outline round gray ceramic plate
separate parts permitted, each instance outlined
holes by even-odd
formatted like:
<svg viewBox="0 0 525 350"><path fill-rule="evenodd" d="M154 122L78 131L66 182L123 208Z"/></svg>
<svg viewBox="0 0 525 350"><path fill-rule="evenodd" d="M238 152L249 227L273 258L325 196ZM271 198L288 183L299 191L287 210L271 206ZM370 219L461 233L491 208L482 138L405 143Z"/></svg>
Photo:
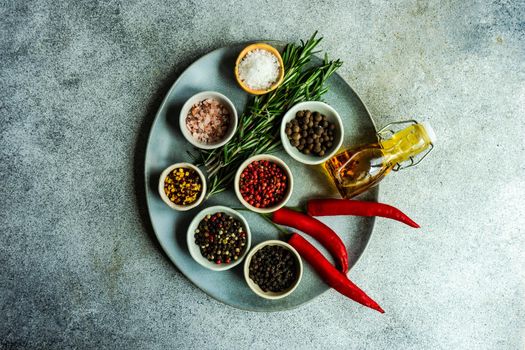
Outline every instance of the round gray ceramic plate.
<svg viewBox="0 0 525 350"><path fill-rule="evenodd" d="M219 48L202 57L186 69L173 85L162 103L150 132L145 159L145 176L147 204L154 231L163 249L180 271L197 286L215 299L237 308L256 311L276 311L294 308L309 301L326 291L328 287L306 263L302 281L293 294L281 300L267 300L259 297L250 290L243 277L243 263L228 271L216 272L204 268L194 261L188 251L186 240L187 228L193 216L204 207L220 205L240 207L232 188L207 200L197 207L187 212L176 212L163 203L157 191L160 173L169 165L178 162L192 162L187 152L193 149L181 134L178 121L180 108L189 97L200 91L213 90L224 94L232 100L240 115L249 97L236 83L233 73L235 60L244 45ZM368 111L358 96L337 73L329 81L329 91L323 99L338 111L342 117L345 129L344 147L367 142L376 142L375 127ZM290 166L295 180L294 192L287 205L293 206L304 205L305 199L314 197L339 196L320 166L304 166L281 151L276 154ZM374 218L346 217L325 217L320 219L334 229L342 238L349 252L350 266L353 266L364 250L372 232L374 223ZM254 213L242 211L252 228L252 247L265 240L278 238L278 231ZM359 197L366 200L377 201L378 187Z"/></svg>

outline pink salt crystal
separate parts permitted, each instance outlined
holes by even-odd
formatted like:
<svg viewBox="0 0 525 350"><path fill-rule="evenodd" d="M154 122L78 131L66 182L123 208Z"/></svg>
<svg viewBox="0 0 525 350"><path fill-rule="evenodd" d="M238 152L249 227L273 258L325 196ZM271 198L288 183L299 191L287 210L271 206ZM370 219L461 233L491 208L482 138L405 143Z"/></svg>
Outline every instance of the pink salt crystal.
<svg viewBox="0 0 525 350"><path fill-rule="evenodd" d="M199 102L192 106L186 118L186 126L191 135L198 141L204 143L214 143L220 141L225 135L229 127L230 121L230 114L227 108L215 99L210 98Z"/></svg>

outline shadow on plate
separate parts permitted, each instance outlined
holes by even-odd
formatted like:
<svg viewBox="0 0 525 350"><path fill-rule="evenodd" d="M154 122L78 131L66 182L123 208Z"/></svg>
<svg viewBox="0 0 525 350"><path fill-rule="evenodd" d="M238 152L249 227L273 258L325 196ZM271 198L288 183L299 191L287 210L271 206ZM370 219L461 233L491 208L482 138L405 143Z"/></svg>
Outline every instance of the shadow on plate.
<svg viewBox="0 0 525 350"><path fill-rule="evenodd" d="M145 182L145 170L144 166L145 162L146 150L149 134L157 112L164 98L173 84L181 73L194 61L210 50L199 50L189 54L186 60L176 65L177 68L172 71L162 80L158 82L156 91L146 108L146 112L142 122L141 122L135 143L133 163L134 175L133 173L135 194L138 212L141 223L148 236L151 240L153 244L164 257L168 258L157 239L154 232L149 215L146 201ZM175 129L177 133L181 134L178 125L178 111L176 115L177 125ZM181 106L178 106L180 112Z"/></svg>
<svg viewBox="0 0 525 350"><path fill-rule="evenodd" d="M233 50L226 55L221 59L220 66L220 74L227 78L227 79L233 86L237 86L237 82L235 78L234 70L230 67L234 67L237 57L242 49L243 46L239 46L240 50Z"/></svg>

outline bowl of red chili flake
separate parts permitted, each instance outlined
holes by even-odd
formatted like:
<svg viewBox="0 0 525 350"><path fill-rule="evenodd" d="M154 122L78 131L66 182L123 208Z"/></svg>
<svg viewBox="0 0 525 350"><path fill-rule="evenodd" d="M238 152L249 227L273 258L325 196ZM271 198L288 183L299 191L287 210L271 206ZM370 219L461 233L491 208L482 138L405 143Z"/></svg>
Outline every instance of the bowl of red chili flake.
<svg viewBox="0 0 525 350"><path fill-rule="evenodd" d="M293 179L291 171L287 165L280 159L271 155L264 154L254 156L246 160L239 168L236 174L235 181L235 192L240 202L247 208L253 211L261 213L269 213L277 210L286 204L290 197L293 189Z"/></svg>
<svg viewBox="0 0 525 350"><path fill-rule="evenodd" d="M189 210L199 205L204 199L206 191L206 182L203 173L195 165L188 163L177 163L170 166L163 171L159 180L159 194L162 200L171 208L180 211L184 211Z"/></svg>

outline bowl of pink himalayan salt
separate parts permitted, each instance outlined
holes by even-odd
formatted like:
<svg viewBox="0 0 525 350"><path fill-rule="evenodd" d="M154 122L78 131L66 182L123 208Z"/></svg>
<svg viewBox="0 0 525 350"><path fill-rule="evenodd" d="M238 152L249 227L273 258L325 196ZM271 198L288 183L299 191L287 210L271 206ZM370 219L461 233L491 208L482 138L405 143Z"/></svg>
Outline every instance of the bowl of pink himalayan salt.
<svg viewBox="0 0 525 350"><path fill-rule="evenodd" d="M180 128L183 135L191 144L198 148L205 149L212 149L220 147L227 143L233 136L236 130L238 121L238 114L231 100L222 94L214 91L204 91L194 95L187 100L181 109L180 114Z"/></svg>

